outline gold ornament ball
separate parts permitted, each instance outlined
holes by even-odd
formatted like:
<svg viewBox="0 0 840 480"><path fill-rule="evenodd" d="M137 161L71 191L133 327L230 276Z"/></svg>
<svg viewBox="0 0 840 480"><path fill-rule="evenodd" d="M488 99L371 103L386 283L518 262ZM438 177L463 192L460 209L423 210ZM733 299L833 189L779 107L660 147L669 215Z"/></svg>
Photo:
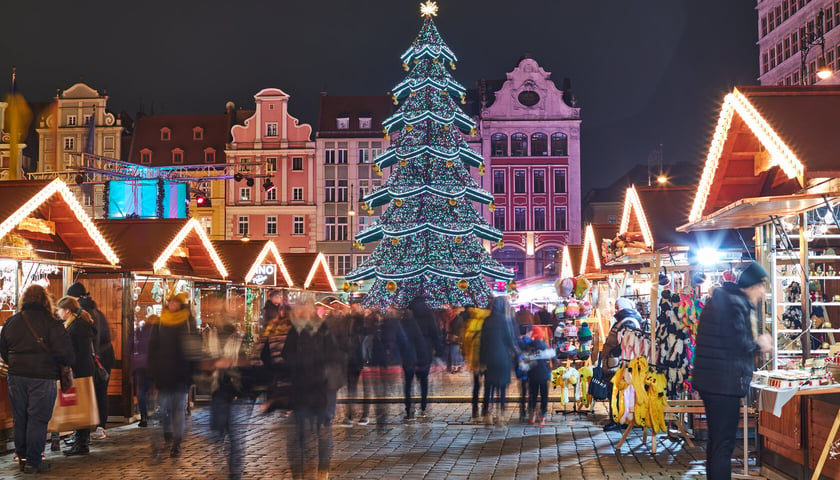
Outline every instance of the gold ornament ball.
<svg viewBox="0 0 840 480"><path fill-rule="evenodd" d="M434 58L433 61L434 64L440 63L439 62L438 58Z"/></svg>
<svg viewBox="0 0 840 480"><path fill-rule="evenodd" d="M415 64L419 63L419 61L416 57L413 61L414 65Z"/></svg>
<svg viewBox="0 0 840 480"><path fill-rule="evenodd" d="M407 164L408 163L404 160L401 160L399 163L399 164L401 167L405 167Z"/></svg>
<svg viewBox="0 0 840 480"><path fill-rule="evenodd" d="M401 199L397 199L396 201L395 199L395 204L397 207L401 207L403 205L403 201Z"/></svg>
<svg viewBox="0 0 840 480"><path fill-rule="evenodd" d="M497 243L497 247L500 248L504 248L504 242L503 240L499 240Z"/></svg>
<svg viewBox="0 0 840 480"><path fill-rule="evenodd" d="M410 94L411 97L415 97L417 96L417 92L416 91L412 91Z"/></svg>
<svg viewBox="0 0 840 480"><path fill-rule="evenodd" d="M348 292L350 289L350 285L348 283L344 283L342 287L342 289L344 292Z"/></svg>
<svg viewBox="0 0 840 480"><path fill-rule="evenodd" d="M392 101L394 105L398 105L399 103L396 97L393 97Z"/></svg>
<svg viewBox="0 0 840 480"><path fill-rule="evenodd" d="M409 69L408 65L404 63L403 62L402 67L405 71L408 71Z"/></svg>
<svg viewBox="0 0 840 480"><path fill-rule="evenodd" d="M492 202L488 204L488 208L490 212L494 212L496 207L494 202Z"/></svg>
<svg viewBox="0 0 840 480"><path fill-rule="evenodd" d="M477 130L476 128L472 128L470 132L471 137L472 136L476 136L477 134Z"/></svg>
<svg viewBox="0 0 840 480"><path fill-rule="evenodd" d="M457 282L457 286L461 291L465 291L468 289L469 285L469 283L464 279L461 280Z"/></svg>
<svg viewBox="0 0 840 480"><path fill-rule="evenodd" d="M484 165L480 165L478 170L480 175L484 175L486 172L486 168Z"/></svg>
<svg viewBox="0 0 840 480"><path fill-rule="evenodd" d="M367 212L370 216L371 215L375 212L374 211L371 207L371 209L368 209Z"/></svg>
<svg viewBox="0 0 840 480"><path fill-rule="evenodd" d="M413 127L412 125L408 125L407 127L406 125L406 131L409 132L413 131Z"/></svg>
<svg viewBox="0 0 840 480"><path fill-rule="evenodd" d="M462 238L460 236L456 236L454 239L455 243L459 243L458 244L462 243Z"/></svg>
<svg viewBox="0 0 840 480"><path fill-rule="evenodd" d="M450 61L450 66L451 70L456 70L456 65L454 61Z"/></svg>
<svg viewBox="0 0 840 480"><path fill-rule="evenodd" d="M383 174L384 173L380 170L382 169L376 171L376 172L378 176L382 176Z"/></svg>
<svg viewBox="0 0 840 480"><path fill-rule="evenodd" d="M391 241L392 245L398 245L400 241L399 238L392 238Z"/></svg>
<svg viewBox="0 0 840 480"><path fill-rule="evenodd" d="M442 90L440 91L442 92L440 92L442 96L445 96L449 93L444 89Z"/></svg>
<svg viewBox="0 0 840 480"><path fill-rule="evenodd" d="M449 131L451 127L447 124L448 125L444 125L444 131Z"/></svg>
<svg viewBox="0 0 840 480"><path fill-rule="evenodd" d="M451 168L454 164L451 160L447 160L445 164L447 166L445 167Z"/></svg>
<svg viewBox="0 0 840 480"><path fill-rule="evenodd" d="M823 323L822 328L827 329L833 328L831 322L827 321Z"/></svg>
<svg viewBox="0 0 840 480"><path fill-rule="evenodd" d="M455 206L457 203L458 202L454 199L449 199L448 203L449 203L450 206Z"/></svg>
<svg viewBox="0 0 840 480"><path fill-rule="evenodd" d="M396 282L392 281L388 281L386 284L386 290L391 293L393 293L397 290L397 286Z"/></svg>

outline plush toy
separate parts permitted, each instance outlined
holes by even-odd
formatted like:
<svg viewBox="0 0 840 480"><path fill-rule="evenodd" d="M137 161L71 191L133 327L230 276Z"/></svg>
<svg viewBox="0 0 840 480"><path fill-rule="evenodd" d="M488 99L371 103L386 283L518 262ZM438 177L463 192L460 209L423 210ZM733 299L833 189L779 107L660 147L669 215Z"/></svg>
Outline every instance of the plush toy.
<svg viewBox="0 0 840 480"><path fill-rule="evenodd" d="M551 382L553 388L560 388L561 392L566 391L567 393L564 377L566 371L566 367L558 367L552 371L552 375ZM564 406L567 400L567 396L561 396L561 401Z"/></svg>
<svg viewBox="0 0 840 480"><path fill-rule="evenodd" d="M565 388L561 392L561 401L564 405L569 401L570 395L575 402L580 400L581 396L580 374L577 369L570 367L567 368L562 377Z"/></svg>
<svg viewBox="0 0 840 480"><path fill-rule="evenodd" d="M593 376L593 366L585 366L579 369L580 379L580 387L582 392L581 398L582 402L582 406L584 409L588 408L592 403L592 396L588 394L589 389L589 385Z"/></svg>
<svg viewBox="0 0 840 480"><path fill-rule="evenodd" d="M574 279L569 277L570 278L565 278L559 281L559 285L556 285L556 289L559 296L563 298L567 298L572 296L574 289Z"/></svg>
<svg viewBox="0 0 840 480"><path fill-rule="evenodd" d="M664 417L664 410L668 404L665 392L667 386L667 382L663 374L649 371L645 379L644 383L647 396L648 416L649 424L654 435L659 432L666 432L667 428Z"/></svg>
<svg viewBox="0 0 840 480"><path fill-rule="evenodd" d="M574 289L574 293L575 297L579 299L583 299L588 293L590 289L591 285L589 281L585 277L581 277L576 279L576 281Z"/></svg>

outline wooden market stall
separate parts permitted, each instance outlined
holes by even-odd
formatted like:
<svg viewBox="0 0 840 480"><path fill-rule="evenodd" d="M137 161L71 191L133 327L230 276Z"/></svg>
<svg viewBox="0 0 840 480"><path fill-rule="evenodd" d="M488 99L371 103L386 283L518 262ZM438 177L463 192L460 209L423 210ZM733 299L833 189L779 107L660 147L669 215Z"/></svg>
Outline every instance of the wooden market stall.
<svg viewBox="0 0 840 480"><path fill-rule="evenodd" d="M308 293L316 296L316 300L323 296L333 295L339 292L324 253L283 253L282 256L291 279L294 285L293 289L297 294Z"/></svg>
<svg viewBox="0 0 840 480"><path fill-rule="evenodd" d="M132 383L130 373L131 339L136 325L152 314L159 314L169 293L183 291L189 294L194 312L200 321L202 312L201 293L195 282L224 284L228 275L228 271L206 234L205 229L194 219L138 219L116 220L97 220L95 224L114 248L121 260L119 272L114 273L95 268L85 268L78 277L100 305L110 305L108 313L103 310L109 322L117 360L109 385L109 416L129 418L134 414Z"/></svg>
<svg viewBox="0 0 840 480"><path fill-rule="evenodd" d="M764 380L754 385L759 399L759 456L763 469L792 478L810 478L819 467L823 478L840 478L840 457L823 455L838 445L831 424L840 408L840 389L835 385L822 388L810 384L830 381L821 374L820 360L812 366L806 363L813 355L824 358L829 354L828 345L811 346L813 340L829 343L837 331L828 320L840 318L840 257L836 252L840 246L839 199L840 195L840 163L837 159L840 98L839 86L813 86L805 87L737 87L725 97L688 220L679 230L690 231L754 228L757 258L771 275L771 292L763 307L759 330L771 332L776 342L773 356L761 360L759 367L795 368L804 364L808 368L796 373L771 370L757 377ZM786 388L778 388L787 376L804 374L807 378Z"/></svg>
<svg viewBox="0 0 840 480"><path fill-rule="evenodd" d="M0 191L0 295L0 324L17 311L19 295L32 283L41 284L58 300L73 280L72 269L82 267L92 267L110 270L121 260L91 220L65 183L57 179L50 182L16 181L3 182ZM0 376L0 430L12 427L12 416L9 403L7 379Z"/></svg>

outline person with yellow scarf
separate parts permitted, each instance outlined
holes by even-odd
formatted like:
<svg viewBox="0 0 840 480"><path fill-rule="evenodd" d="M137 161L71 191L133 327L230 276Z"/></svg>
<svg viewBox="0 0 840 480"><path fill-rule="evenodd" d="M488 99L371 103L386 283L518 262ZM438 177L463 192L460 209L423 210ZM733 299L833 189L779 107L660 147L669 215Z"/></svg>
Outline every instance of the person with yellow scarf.
<svg viewBox="0 0 840 480"><path fill-rule="evenodd" d="M462 347L464 360L467 367L473 375L472 406L472 417L473 421L479 420L478 400L482 377L485 369L480 360L480 348L482 328L485 320L490 314L490 310L471 306L466 307L467 317L462 336Z"/></svg>

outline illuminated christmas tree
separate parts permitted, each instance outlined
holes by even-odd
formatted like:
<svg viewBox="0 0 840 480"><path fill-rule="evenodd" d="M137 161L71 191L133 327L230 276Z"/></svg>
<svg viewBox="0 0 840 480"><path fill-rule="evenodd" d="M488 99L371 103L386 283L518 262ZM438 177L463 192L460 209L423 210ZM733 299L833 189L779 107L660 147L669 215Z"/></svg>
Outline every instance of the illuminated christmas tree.
<svg viewBox="0 0 840 480"><path fill-rule="evenodd" d="M433 2L428 1L420 7L425 21L419 35L401 58L408 77L393 89L394 104L402 102L396 113L383 122L383 131L387 138L391 132L399 132L388 150L375 159L375 169L380 175L383 168L392 167L391 174L382 186L364 197L361 209L371 213L374 207L389 204L377 222L356 236L355 246L361 248L363 243L382 240L366 261L346 277L349 282L375 279L363 303L369 306L391 306L404 307L416 296L423 295L431 307L487 304L491 291L485 276L502 280L512 280L513 273L494 260L482 245L481 239L500 243L503 234L488 224L472 203L487 204L492 212L494 208L492 194L482 190L470 175L468 167L475 167L484 175L483 158L469 147L462 134L476 135L476 123L460 110L455 99L465 102L465 88L451 77L448 69L455 69L456 57L442 39L432 19L438 8Z"/></svg>

